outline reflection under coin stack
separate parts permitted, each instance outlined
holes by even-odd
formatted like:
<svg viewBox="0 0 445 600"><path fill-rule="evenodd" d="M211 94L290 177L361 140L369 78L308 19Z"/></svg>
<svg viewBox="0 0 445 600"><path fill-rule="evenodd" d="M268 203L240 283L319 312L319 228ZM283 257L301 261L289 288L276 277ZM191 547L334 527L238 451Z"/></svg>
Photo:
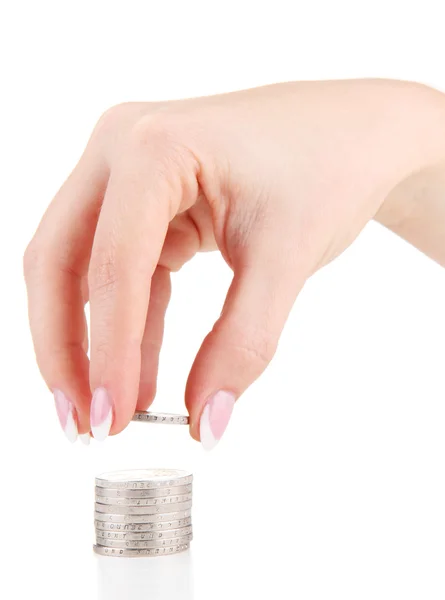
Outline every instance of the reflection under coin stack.
<svg viewBox="0 0 445 600"><path fill-rule="evenodd" d="M192 505L192 474L186 471L161 469L148 469L110 472L96 477L95 502L95 520L96 542L94 549L96 553L108 556L139 557L144 556L163 556L187 550L192 539L191 509Z"/></svg>

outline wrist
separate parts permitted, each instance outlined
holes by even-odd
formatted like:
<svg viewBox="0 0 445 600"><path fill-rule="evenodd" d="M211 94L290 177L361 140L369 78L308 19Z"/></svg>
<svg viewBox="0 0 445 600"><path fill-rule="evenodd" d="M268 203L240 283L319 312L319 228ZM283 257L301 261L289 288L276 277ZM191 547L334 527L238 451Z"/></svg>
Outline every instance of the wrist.
<svg viewBox="0 0 445 600"><path fill-rule="evenodd" d="M407 97L408 106L412 112L412 118L406 137L408 159L404 176L389 194L376 216L376 220L440 263L445 267L445 95L435 90L420 85L410 84L412 88Z"/></svg>

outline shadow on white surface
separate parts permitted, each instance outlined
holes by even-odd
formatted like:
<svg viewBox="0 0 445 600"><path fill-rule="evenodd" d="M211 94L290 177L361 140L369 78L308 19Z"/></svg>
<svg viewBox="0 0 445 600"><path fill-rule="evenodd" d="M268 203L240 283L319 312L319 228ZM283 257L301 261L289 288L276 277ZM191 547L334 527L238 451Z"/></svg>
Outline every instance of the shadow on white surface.
<svg viewBox="0 0 445 600"><path fill-rule="evenodd" d="M97 555L98 600L148 600L193 600L193 577L191 551L187 551L170 556L151 558L127 558L105 557Z"/></svg>

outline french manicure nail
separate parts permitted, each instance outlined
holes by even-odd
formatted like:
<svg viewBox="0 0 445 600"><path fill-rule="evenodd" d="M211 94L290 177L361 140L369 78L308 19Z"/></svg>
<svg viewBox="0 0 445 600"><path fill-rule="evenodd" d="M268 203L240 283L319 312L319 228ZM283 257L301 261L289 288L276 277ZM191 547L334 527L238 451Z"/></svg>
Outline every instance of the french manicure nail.
<svg viewBox="0 0 445 600"><path fill-rule="evenodd" d="M219 391L210 397L202 413L200 421L200 437L202 445L205 450L210 450L214 448L221 438L229 422L235 403L235 395L226 391Z"/></svg>
<svg viewBox="0 0 445 600"><path fill-rule="evenodd" d="M72 443L76 441L78 433L76 415L75 409L72 403L70 402L62 391L55 389L53 392L56 409L61 426L68 440Z"/></svg>
<svg viewBox="0 0 445 600"><path fill-rule="evenodd" d="M111 428L113 417L113 406L108 391L104 388L97 388L93 395L90 413L90 420L93 437L98 441L104 441L107 437Z"/></svg>
<svg viewBox="0 0 445 600"><path fill-rule="evenodd" d="M90 443L90 433L85 433L87 434L79 434L79 438L82 444L86 445L87 447Z"/></svg>

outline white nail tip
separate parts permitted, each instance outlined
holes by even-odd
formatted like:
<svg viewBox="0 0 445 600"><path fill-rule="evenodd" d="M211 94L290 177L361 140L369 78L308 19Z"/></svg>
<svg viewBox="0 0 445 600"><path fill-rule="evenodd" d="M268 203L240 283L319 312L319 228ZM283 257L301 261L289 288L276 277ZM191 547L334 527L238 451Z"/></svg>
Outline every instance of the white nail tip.
<svg viewBox="0 0 445 600"><path fill-rule="evenodd" d="M79 434L79 438L82 444L86 445L87 447L90 443L90 434L88 433L84 434Z"/></svg>
<svg viewBox="0 0 445 600"><path fill-rule="evenodd" d="M92 433L95 440L100 441L104 441L108 436L111 428L112 422L112 410L110 409L104 421L96 426L92 426Z"/></svg>
<svg viewBox="0 0 445 600"><path fill-rule="evenodd" d="M77 440L78 432L77 425L73 415L73 410L71 409L68 414L66 424L64 430L66 436L71 443L73 443Z"/></svg>
<svg viewBox="0 0 445 600"><path fill-rule="evenodd" d="M218 441L212 432L210 425L210 407L208 404L204 409L200 421L200 437L202 446L205 450L210 451L217 445Z"/></svg>

